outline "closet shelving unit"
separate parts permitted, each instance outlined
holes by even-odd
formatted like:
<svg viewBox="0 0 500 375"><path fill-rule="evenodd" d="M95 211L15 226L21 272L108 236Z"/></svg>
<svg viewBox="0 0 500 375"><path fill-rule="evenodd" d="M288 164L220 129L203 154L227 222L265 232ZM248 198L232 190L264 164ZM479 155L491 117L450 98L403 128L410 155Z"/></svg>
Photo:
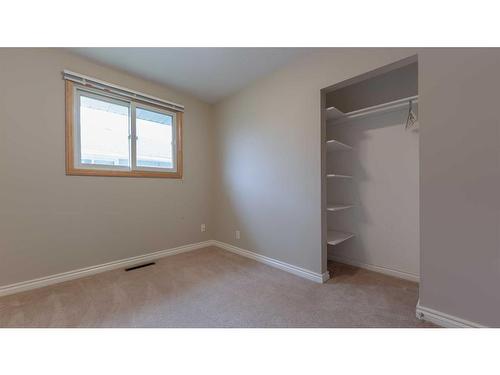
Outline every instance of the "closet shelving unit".
<svg viewBox="0 0 500 375"><path fill-rule="evenodd" d="M326 108L326 117L328 126L332 126L338 124L343 123L352 119L359 118L381 112L388 112L393 110L397 110L408 105L409 102L418 103L418 96L411 96L378 105L368 107L345 113L334 107ZM354 234L333 230L329 230L327 234L327 243L334 246L355 236ZM352 147L336 140L332 139L326 141L326 146L327 152L346 151L352 150ZM354 205L346 204L327 204L326 210L329 212L335 212L351 208ZM335 178L346 179L352 178L353 176L333 173L329 173L325 176L329 179Z"/></svg>
<svg viewBox="0 0 500 375"><path fill-rule="evenodd" d="M330 245L336 245L354 236L353 234L334 230L329 230L327 234L327 243ZM326 140L326 146L327 152L348 151L354 149L350 146L334 139ZM345 117L344 114L333 107L327 108L327 122ZM326 209L329 212L335 212L345 210L354 206L347 204L336 204L328 203ZM342 179L350 179L352 176L341 174L329 173L325 176L329 179L337 178Z"/></svg>

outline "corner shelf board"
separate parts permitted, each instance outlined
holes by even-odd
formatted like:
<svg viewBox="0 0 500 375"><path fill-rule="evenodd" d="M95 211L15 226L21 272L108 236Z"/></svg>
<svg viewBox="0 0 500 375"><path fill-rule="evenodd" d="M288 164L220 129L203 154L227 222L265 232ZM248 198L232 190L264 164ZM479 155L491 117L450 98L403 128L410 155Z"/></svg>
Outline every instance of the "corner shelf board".
<svg viewBox="0 0 500 375"><path fill-rule="evenodd" d="M333 212L342 210L351 208L354 206L352 205L351 205L333 204L328 204L326 209L328 210L326 211L331 211Z"/></svg>
<svg viewBox="0 0 500 375"><path fill-rule="evenodd" d="M341 112L341 111L334 107L328 107L330 108L326 108L326 118L328 121L341 119L341 118L345 117L345 113Z"/></svg>
<svg viewBox="0 0 500 375"><path fill-rule="evenodd" d="M354 149L352 147L348 145L343 143L336 140L329 140L326 142L327 146L327 151L346 151Z"/></svg>
<svg viewBox="0 0 500 375"><path fill-rule="evenodd" d="M334 174L331 173L326 175L327 178L351 178L353 177L349 175L335 174Z"/></svg>
<svg viewBox="0 0 500 375"><path fill-rule="evenodd" d="M349 239L355 236L353 235L355 234L343 232L330 230L327 234L327 241L329 245L336 245Z"/></svg>

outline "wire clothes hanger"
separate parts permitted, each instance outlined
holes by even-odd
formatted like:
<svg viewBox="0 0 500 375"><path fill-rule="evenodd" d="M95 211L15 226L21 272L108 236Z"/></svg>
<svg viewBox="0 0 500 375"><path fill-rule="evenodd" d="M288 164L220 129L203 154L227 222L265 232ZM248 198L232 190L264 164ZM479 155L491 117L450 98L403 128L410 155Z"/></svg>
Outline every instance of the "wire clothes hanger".
<svg viewBox="0 0 500 375"><path fill-rule="evenodd" d="M405 130L407 130L415 126L415 125L417 121L417 117L412 107L413 103L411 99L409 102L409 109L407 118L405 126Z"/></svg>

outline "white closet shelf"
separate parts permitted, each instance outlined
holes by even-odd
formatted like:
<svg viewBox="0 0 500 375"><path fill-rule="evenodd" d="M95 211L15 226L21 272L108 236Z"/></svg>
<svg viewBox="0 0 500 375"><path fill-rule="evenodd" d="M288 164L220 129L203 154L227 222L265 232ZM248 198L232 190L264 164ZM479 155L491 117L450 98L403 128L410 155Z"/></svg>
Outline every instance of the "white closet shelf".
<svg viewBox="0 0 500 375"><path fill-rule="evenodd" d="M350 233L343 232L330 230L327 234L327 241L329 245L336 245L353 237L354 237L354 234Z"/></svg>
<svg viewBox="0 0 500 375"><path fill-rule="evenodd" d="M336 140L329 140L325 143L327 143L327 151L345 151L354 149L352 147L348 145L343 143Z"/></svg>
<svg viewBox="0 0 500 375"><path fill-rule="evenodd" d="M341 112L341 111L334 107L330 107L326 109L326 119L329 120L337 120L344 117L345 115L345 113Z"/></svg>
<svg viewBox="0 0 500 375"><path fill-rule="evenodd" d="M327 207L327 211L338 211L346 209L354 207L353 206L353 205L335 204L328 204Z"/></svg>
<svg viewBox="0 0 500 375"><path fill-rule="evenodd" d="M327 178L351 178L353 177L349 175L335 174L331 174L331 173L326 175Z"/></svg>
<svg viewBox="0 0 500 375"><path fill-rule="evenodd" d="M333 125L340 124L352 119L361 118L368 116L375 113L380 113L393 111L398 110L407 106L410 101L415 104L418 103L419 96L418 95L407 97L389 102L360 109L345 113L341 112L333 107L327 108L327 119L329 123ZM333 115L335 111L339 113L343 115ZM329 111L333 111L331 116L328 116Z"/></svg>

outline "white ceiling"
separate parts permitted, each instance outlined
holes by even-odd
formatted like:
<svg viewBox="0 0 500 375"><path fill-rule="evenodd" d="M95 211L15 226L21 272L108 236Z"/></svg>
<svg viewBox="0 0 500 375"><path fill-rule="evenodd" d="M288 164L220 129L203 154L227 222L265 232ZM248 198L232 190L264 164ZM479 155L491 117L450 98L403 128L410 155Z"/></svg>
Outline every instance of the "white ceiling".
<svg viewBox="0 0 500 375"><path fill-rule="evenodd" d="M138 76L164 84L191 94L209 103L214 103L234 93L259 78L268 74L298 57L308 52L309 48L71 48L73 52L98 62L121 69Z"/></svg>

